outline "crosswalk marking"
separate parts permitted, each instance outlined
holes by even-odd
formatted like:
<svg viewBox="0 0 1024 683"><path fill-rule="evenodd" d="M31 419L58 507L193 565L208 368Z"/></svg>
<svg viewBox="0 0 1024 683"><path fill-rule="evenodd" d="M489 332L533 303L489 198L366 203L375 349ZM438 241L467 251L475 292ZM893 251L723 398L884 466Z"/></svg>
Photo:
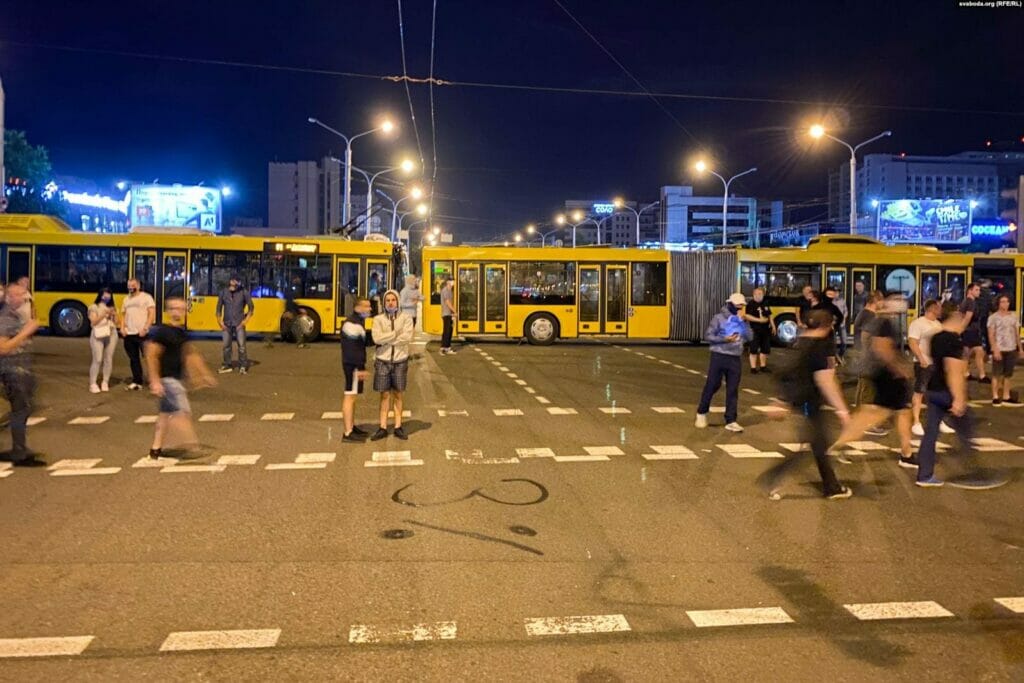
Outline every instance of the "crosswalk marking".
<svg viewBox="0 0 1024 683"><path fill-rule="evenodd" d="M327 462L314 462L302 463L292 462L290 463L270 463L265 466L265 470L272 471L299 470L325 469L327 466Z"/></svg>
<svg viewBox="0 0 1024 683"><path fill-rule="evenodd" d="M846 444L847 447L862 451L872 451L887 450L888 447L872 441L851 441Z"/></svg>
<svg viewBox="0 0 1024 683"><path fill-rule="evenodd" d="M371 459L375 462L392 462L407 461L411 459L411 451L406 450L402 451L386 451L374 452Z"/></svg>
<svg viewBox="0 0 1024 683"><path fill-rule="evenodd" d="M547 410L549 414L554 415L574 415L578 414L577 410L572 408L549 407Z"/></svg>
<svg viewBox="0 0 1024 683"><path fill-rule="evenodd" d="M716 446L727 453L734 458L746 459L751 458L784 458L783 454L776 452L764 452L757 448L746 444L717 444Z"/></svg>
<svg viewBox="0 0 1024 683"><path fill-rule="evenodd" d="M295 463L331 463L335 461L336 457L336 453L332 452L312 452L308 453L300 453L296 458Z"/></svg>
<svg viewBox="0 0 1024 683"><path fill-rule="evenodd" d="M406 461L385 462L369 461L365 461L364 466L369 468L376 467L387 467L410 466L419 466L424 465L424 461L420 459L411 459Z"/></svg>
<svg viewBox="0 0 1024 683"><path fill-rule="evenodd" d="M582 449L591 455L613 456L620 455L624 455L624 453L620 448L613 446L587 446Z"/></svg>
<svg viewBox="0 0 1024 683"><path fill-rule="evenodd" d="M457 451L445 449L446 460L458 462L465 464L517 464L521 461L516 457L498 458L491 458L485 457L482 449L473 449L471 453L467 456L463 456Z"/></svg>
<svg viewBox="0 0 1024 683"><path fill-rule="evenodd" d="M612 406L614 407L600 407L599 410L604 413L612 415L627 414L631 414L632 411L626 408L618 407Z"/></svg>
<svg viewBox="0 0 1024 683"><path fill-rule="evenodd" d="M322 413L321 418L323 420L342 420L344 416L343 412L339 411L328 411Z"/></svg>
<svg viewBox="0 0 1024 683"><path fill-rule="evenodd" d="M261 416L261 421L288 421L294 419L295 413L287 412L289 413L266 413Z"/></svg>
<svg viewBox="0 0 1024 683"><path fill-rule="evenodd" d="M789 412L788 408L775 404L767 404L769 405L758 406L754 406L755 410L765 413L784 413Z"/></svg>
<svg viewBox="0 0 1024 683"><path fill-rule="evenodd" d="M518 457L523 458L539 458L543 457L554 458L555 454L553 450L549 448L517 448L516 451Z"/></svg>
<svg viewBox="0 0 1024 683"><path fill-rule="evenodd" d="M75 469L80 470L94 467L100 463L102 459L97 458L95 459L63 459L51 465L47 469L50 471Z"/></svg>
<svg viewBox="0 0 1024 683"><path fill-rule="evenodd" d="M674 406L657 406L650 408L654 411L661 414L678 414L686 412L681 408Z"/></svg>
<svg viewBox="0 0 1024 683"><path fill-rule="evenodd" d="M69 425L98 425L106 422L111 418L108 416L96 416L92 417L76 417L68 422Z"/></svg>
<svg viewBox="0 0 1024 683"><path fill-rule="evenodd" d="M157 422L158 416L156 415L142 415L137 418L134 422L136 424L153 424Z"/></svg>
<svg viewBox="0 0 1024 683"><path fill-rule="evenodd" d="M353 644L361 644L391 642L413 642L443 640L452 640L457 638L457 623L453 620L427 623L418 623L408 628L397 626L380 626L363 624L351 625L349 635L349 642Z"/></svg>
<svg viewBox="0 0 1024 683"><path fill-rule="evenodd" d="M761 395L761 392L753 389L747 388L743 388L742 391L748 393L752 395Z"/></svg>
<svg viewBox="0 0 1024 683"><path fill-rule="evenodd" d="M954 617L954 615L936 602L930 601L920 601L918 602L896 602L849 604L844 604L843 607L859 620L877 620Z"/></svg>
<svg viewBox="0 0 1024 683"><path fill-rule="evenodd" d="M494 416L519 416L523 415L522 410L514 408L510 408L506 409L493 409Z"/></svg>
<svg viewBox="0 0 1024 683"><path fill-rule="evenodd" d="M690 449L684 446L678 445L653 445L649 447L655 452L642 454L643 458L649 460L669 460L698 459L698 456Z"/></svg>
<svg viewBox="0 0 1024 683"><path fill-rule="evenodd" d="M255 465L262 456L258 454L245 454L241 455L223 455L219 457L216 463L218 465Z"/></svg>
<svg viewBox="0 0 1024 683"><path fill-rule="evenodd" d="M724 609L720 610L702 610L686 611L687 615L697 628L751 625L793 623L793 619L780 607L766 607L761 608Z"/></svg>
<svg viewBox="0 0 1024 683"><path fill-rule="evenodd" d="M458 416L468 416L468 411L462 410L446 410L438 409L437 412L439 417Z"/></svg>
<svg viewBox="0 0 1024 683"><path fill-rule="evenodd" d="M268 648L276 646L281 632L280 628L255 630L191 631L170 633L160 647L160 651L184 651Z"/></svg>
<svg viewBox="0 0 1024 683"><path fill-rule="evenodd" d="M631 631L630 626L624 615L620 614L606 615L575 616L559 617L529 618L524 620L526 632L530 636L571 635L581 634Z"/></svg>
<svg viewBox="0 0 1024 683"><path fill-rule="evenodd" d="M709 412L713 414L724 414L725 410L725 406L713 406L709 408Z"/></svg>
<svg viewBox="0 0 1024 683"><path fill-rule="evenodd" d="M26 422L27 426L31 427L42 423L48 419L45 417L30 417Z"/></svg>
<svg viewBox="0 0 1024 683"><path fill-rule="evenodd" d="M227 466L218 464L209 464L205 465L176 465L167 467L163 467L160 471L162 473L219 473L225 471Z"/></svg>
<svg viewBox="0 0 1024 683"><path fill-rule="evenodd" d="M587 462L610 461L610 457L603 455L591 455L579 455L561 456L555 455L554 458L555 462Z"/></svg>
<svg viewBox="0 0 1024 683"><path fill-rule="evenodd" d="M175 465L179 462L178 459L166 457L152 458L148 456L144 456L132 465L132 468L162 468Z"/></svg>
<svg viewBox="0 0 1024 683"><path fill-rule="evenodd" d="M57 477L82 476L100 476L117 474L121 471L121 467L92 467L94 468L76 469L60 469L51 472L50 476Z"/></svg>
<svg viewBox="0 0 1024 683"><path fill-rule="evenodd" d="M226 422L230 421L234 418L234 414L204 414L199 418L198 422Z"/></svg>
<svg viewBox="0 0 1024 683"><path fill-rule="evenodd" d="M1020 451L1024 449L1024 447L1019 446L997 439L987 437L973 438L974 449L980 452Z"/></svg>
<svg viewBox="0 0 1024 683"><path fill-rule="evenodd" d="M89 645L93 640L95 636L45 637L13 638L0 639L0 658L44 657L80 655Z"/></svg>
<svg viewBox="0 0 1024 683"><path fill-rule="evenodd" d="M411 418L412 414L410 410L402 410L402 418ZM395 415L393 410L389 410L388 417L393 418Z"/></svg>
<svg viewBox="0 0 1024 683"><path fill-rule="evenodd" d="M1006 598L994 598L995 602L1012 611L1019 614L1024 614L1024 597L1008 597Z"/></svg>
<svg viewBox="0 0 1024 683"><path fill-rule="evenodd" d="M545 397L541 396L537 396L533 397L540 403L543 404L550 404L551 402L550 400Z"/></svg>

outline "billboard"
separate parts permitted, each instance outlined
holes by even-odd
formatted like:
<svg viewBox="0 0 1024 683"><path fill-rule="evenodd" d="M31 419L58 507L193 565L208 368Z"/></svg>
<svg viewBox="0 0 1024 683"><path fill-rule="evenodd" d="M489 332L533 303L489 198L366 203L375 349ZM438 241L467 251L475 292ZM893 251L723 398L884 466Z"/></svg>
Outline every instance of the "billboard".
<svg viewBox="0 0 1024 683"><path fill-rule="evenodd" d="M952 199L932 200L900 199L902 200L884 200L878 203L878 237L881 241L893 243L920 243L969 244L971 240L971 213L969 200Z"/></svg>
<svg viewBox="0 0 1024 683"><path fill-rule="evenodd" d="M129 215L131 226L188 227L194 227L209 232L220 233L222 224L221 212L222 208L221 191L215 188L199 186L133 185L131 189Z"/></svg>

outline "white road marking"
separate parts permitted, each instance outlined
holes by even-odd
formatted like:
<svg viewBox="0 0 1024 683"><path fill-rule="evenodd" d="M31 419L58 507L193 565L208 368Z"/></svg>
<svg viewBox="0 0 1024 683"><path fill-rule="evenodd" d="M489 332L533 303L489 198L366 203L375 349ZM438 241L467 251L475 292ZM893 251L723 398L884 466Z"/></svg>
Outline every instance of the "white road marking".
<svg viewBox="0 0 1024 683"><path fill-rule="evenodd" d="M624 455L624 453L620 448L613 446L599 446L595 447L583 447L584 451L591 455L613 456L620 455Z"/></svg>
<svg viewBox="0 0 1024 683"><path fill-rule="evenodd" d="M659 406L657 407L652 407L651 409L656 412L662 414L678 414L686 412L681 408L674 406Z"/></svg>
<svg viewBox="0 0 1024 683"><path fill-rule="evenodd" d="M723 444L715 446L728 453L731 457L743 459L758 458L784 458L783 454L776 452L762 452L761 450L746 444Z"/></svg>
<svg viewBox="0 0 1024 683"><path fill-rule="evenodd" d="M681 445L651 445L650 447L655 453L642 454L642 457L648 460L669 460L698 459L698 456L690 449Z"/></svg>
<svg viewBox="0 0 1024 683"><path fill-rule="evenodd" d="M546 409L550 415L574 415L578 414L577 410L570 408L550 407Z"/></svg>
<svg viewBox="0 0 1024 683"><path fill-rule="evenodd" d="M68 422L69 425L95 425L102 424L108 421L111 417L107 416L96 416L94 417L76 417Z"/></svg>
<svg viewBox="0 0 1024 683"><path fill-rule="evenodd" d="M658 361L660 362L660 363L668 365L671 365L671 362L667 360L662 359Z"/></svg>
<svg viewBox="0 0 1024 683"><path fill-rule="evenodd" d="M326 412L323 412L321 416L321 420L342 420L344 416L342 412L338 411L330 411Z"/></svg>
<svg viewBox="0 0 1024 683"><path fill-rule="evenodd" d="M761 392L753 389L747 388L743 388L742 391L753 395L761 395Z"/></svg>
<svg viewBox="0 0 1024 683"><path fill-rule="evenodd" d="M159 651L182 651L269 648L277 644L281 632L279 628L258 630L191 631L170 633L161 646Z"/></svg>
<svg viewBox="0 0 1024 683"><path fill-rule="evenodd" d="M327 467L327 462L322 462L300 463L293 462L291 463L270 463L265 466L265 470L275 471L286 470L301 470L324 469Z"/></svg>
<svg viewBox="0 0 1024 683"><path fill-rule="evenodd" d="M0 639L0 658L65 656L80 655L95 638L91 636L48 637L16 638Z"/></svg>
<svg viewBox="0 0 1024 683"><path fill-rule="evenodd" d="M234 414L204 414L199 418L198 422L225 422L230 421L234 418Z"/></svg>
<svg viewBox="0 0 1024 683"><path fill-rule="evenodd" d="M810 447L809 443L779 443L780 447L795 453L809 451Z"/></svg>
<svg viewBox="0 0 1024 683"><path fill-rule="evenodd" d="M1024 614L1024 597L1008 597L1006 598L995 598L995 601L1004 607L1016 613Z"/></svg>
<svg viewBox="0 0 1024 683"><path fill-rule="evenodd" d="M860 620L876 620L953 617L954 615L936 602L930 601L921 601L919 602L897 602L850 604L842 605L854 616Z"/></svg>
<svg viewBox="0 0 1024 683"><path fill-rule="evenodd" d="M687 372L694 375L698 375L703 374L698 371L691 369L687 368L686 371Z"/></svg>
<svg viewBox="0 0 1024 683"><path fill-rule="evenodd" d="M783 413L788 412L787 408L782 406L773 404L758 406L754 406L755 410L765 413Z"/></svg>
<svg viewBox="0 0 1024 683"><path fill-rule="evenodd" d="M846 444L847 447L862 451L871 451L886 450L889 448L874 441L853 441Z"/></svg>
<svg viewBox="0 0 1024 683"><path fill-rule="evenodd" d="M402 417L405 418L411 418L412 414L410 410L403 410L402 413ZM394 412L393 410L389 410L388 415L388 417L394 417Z"/></svg>
<svg viewBox="0 0 1024 683"><path fill-rule="evenodd" d="M94 467L99 464L103 459L63 459L46 468L51 471L66 469L86 469Z"/></svg>
<svg viewBox="0 0 1024 683"><path fill-rule="evenodd" d="M1024 447L1019 446L997 439L987 437L973 438L974 449L978 451L983 452L1016 451L1024 450Z"/></svg>
<svg viewBox="0 0 1024 683"><path fill-rule="evenodd" d="M710 413L720 414L724 414L725 410L725 406L713 406L708 409Z"/></svg>
<svg viewBox="0 0 1024 683"><path fill-rule="evenodd" d="M0 479L5 478L13 474L13 467L12 463L6 462L0 462Z"/></svg>
<svg viewBox="0 0 1024 683"><path fill-rule="evenodd" d="M513 408L509 409L493 409L494 416L519 416L523 415L522 410Z"/></svg>
<svg viewBox="0 0 1024 683"><path fill-rule="evenodd" d="M517 464L521 461L516 457L504 458L485 458L482 449L474 449L469 456L461 456L458 451L450 450L445 449L446 460L460 462L464 464Z"/></svg>
<svg viewBox="0 0 1024 683"><path fill-rule="evenodd" d="M468 412L464 410L449 411L438 409L437 411L439 417L458 416L468 416Z"/></svg>
<svg viewBox="0 0 1024 683"><path fill-rule="evenodd" d="M372 462L396 462L411 461L411 451L405 450L403 451L391 451L373 452L372 457Z"/></svg>
<svg viewBox="0 0 1024 683"><path fill-rule="evenodd" d="M364 467L386 467L409 466L420 466L424 464L425 461L418 459L404 461L388 462L364 461Z"/></svg>
<svg viewBox="0 0 1024 683"><path fill-rule="evenodd" d="M266 413L261 416L260 421L288 421L293 419L296 413Z"/></svg>
<svg viewBox="0 0 1024 683"><path fill-rule="evenodd" d="M336 453L332 452L314 452L312 453L299 453L295 460L296 463L330 463L335 461L336 457Z"/></svg>
<svg viewBox="0 0 1024 683"><path fill-rule="evenodd" d="M676 369L682 370L686 370L688 369L684 366L677 364L673 364L672 367Z"/></svg>
<svg viewBox="0 0 1024 683"><path fill-rule="evenodd" d="M509 368L505 366L499 365L498 367L499 371L504 372L509 372Z"/></svg>
<svg viewBox="0 0 1024 683"><path fill-rule="evenodd" d="M349 642L353 644L364 644L368 643L449 640L457 639L457 624L453 621L441 621L437 622L415 624L410 628L377 626L364 624L352 625L350 629Z"/></svg>
<svg viewBox="0 0 1024 683"><path fill-rule="evenodd" d="M142 415L137 418L134 422L136 424L153 424L157 422L158 416L156 415Z"/></svg>
<svg viewBox="0 0 1024 683"><path fill-rule="evenodd" d="M524 620L526 631L529 636L565 635L631 631L630 626L624 615L620 614L607 615L577 616L560 617L528 618Z"/></svg>
<svg viewBox="0 0 1024 683"><path fill-rule="evenodd" d="M793 623L793 619L780 607L767 607L765 608L752 608L686 611L687 615L697 628L732 626Z"/></svg>
<svg viewBox="0 0 1024 683"><path fill-rule="evenodd" d="M554 458L555 454L553 450L549 448L517 448L516 453L519 458L536 458L545 457Z"/></svg>
<svg viewBox="0 0 1024 683"><path fill-rule="evenodd" d="M531 394L535 394L536 392L537 391L533 388L529 387L523 387L525 391Z"/></svg>
<svg viewBox="0 0 1024 683"><path fill-rule="evenodd" d="M148 456L143 456L131 466L134 468L162 468L175 465L180 461L178 459L166 457L152 458Z"/></svg>
<svg viewBox="0 0 1024 683"><path fill-rule="evenodd" d="M618 407L600 407L599 410L604 413L612 415L625 414L631 414L632 411L626 408Z"/></svg>
<svg viewBox="0 0 1024 683"><path fill-rule="evenodd" d="M45 417L29 417L26 423L28 427L34 426L46 421L48 419Z"/></svg>
<svg viewBox="0 0 1024 683"><path fill-rule="evenodd" d="M582 455L560 456L555 455L553 459L557 462L587 462L610 461L609 457L602 455Z"/></svg>
<svg viewBox="0 0 1024 683"><path fill-rule="evenodd" d="M218 473L222 472L226 469L226 465L207 464L209 465L178 465L162 468L159 472L164 473L174 472L177 473Z"/></svg>
<svg viewBox="0 0 1024 683"><path fill-rule="evenodd" d="M426 341L414 341L410 343L412 344L411 345L421 346L425 346L429 343Z"/></svg>
<svg viewBox="0 0 1024 683"><path fill-rule="evenodd" d="M98 476L118 474L122 469L119 467L103 467L101 468L75 469L64 469L53 471L50 476L58 477L77 476Z"/></svg>
<svg viewBox="0 0 1024 683"><path fill-rule="evenodd" d="M518 375L516 373L508 372L505 375L511 379L518 379Z"/></svg>
<svg viewBox="0 0 1024 683"><path fill-rule="evenodd" d="M223 455L219 457L216 463L218 465L255 465L262 456L258 454L245 454L241 455Z"/></svg>
<svg viewBox="0 0 1024 683"><path fill-rule="evenodd" d="M550 404L551 402L550 400L545 397L541 396L535 396L535 398L539 403L544 404Z"/></svg>
<svg viewBox="0 0 1024 683"><path fill-rule="evenodd" d="M514 382L518 385L523 386L527 386L528 382L522 379L515 379Z"/></svg>

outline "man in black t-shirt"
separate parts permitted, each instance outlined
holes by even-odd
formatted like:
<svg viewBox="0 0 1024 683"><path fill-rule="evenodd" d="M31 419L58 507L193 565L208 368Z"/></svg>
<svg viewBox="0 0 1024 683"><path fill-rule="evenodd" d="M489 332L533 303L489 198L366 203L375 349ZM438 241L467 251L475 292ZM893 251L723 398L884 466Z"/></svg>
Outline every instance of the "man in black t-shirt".
<svg viewBox="0 0 1024 683"><path fill-rule="evenodd" d="M979 283L975 282L968 286L964 300L960 303L959 311L963 316L964 329L961 338L966 349L965 354L965 359L968 363L968 372L970 362L973 358L977 372L977 379L982 383L988 383L992 382L985 374L985 351L983 346L982 317L987 317L979 301L981 287Z"/></svg>
<svg viewBox="0 0 1024 683"><path fill-rule="evenodd" d="M761 372L769 372L767 365L768 356L771 352L772 337L775 332L775 325L772 319L772 311L764 300L764 288L758 287L753 290L753 298L746 306L744 317L750 325L754 338L747 344L752 375Z"/></svg>

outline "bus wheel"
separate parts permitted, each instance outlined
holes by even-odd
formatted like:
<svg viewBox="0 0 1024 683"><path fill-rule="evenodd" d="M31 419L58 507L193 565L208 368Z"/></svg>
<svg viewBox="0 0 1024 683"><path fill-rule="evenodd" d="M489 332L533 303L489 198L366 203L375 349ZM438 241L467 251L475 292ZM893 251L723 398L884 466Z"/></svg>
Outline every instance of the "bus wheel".
<svg viewBox="0 0 1024 683"><path fill-rule="evenodd" d="M52 306L50 317L50 329L56 336L73 337L85 336L89 331L90 327L86 307L78 301L64 301Z"/></svg>
<svg viewBox="0 0 1024 683"><path fill-rule="evenodd" d="M531 345L550 345L557 339L558 333L558 325L556 320L548 314L544 313L534 315L527 319L524 328L524 334Z"/></svg>
<svg viewBox="0 0 1024 683"><path fill-rule="evenodd" d="M799 331L798 325L795 317L789 314L780 316L776 320L776 332L775 339L778 344L784 346L791 346L795 341L798 335Z"/></svg>
<svg viewBox="0 0 1024 683"><path fill-rule="evenodd" d="M314 342L320 337L321 331L321 322L318 315L312 310L301 306L298 314L294 319L291 326L291 335L294 341L300 344Z"/></svg>

